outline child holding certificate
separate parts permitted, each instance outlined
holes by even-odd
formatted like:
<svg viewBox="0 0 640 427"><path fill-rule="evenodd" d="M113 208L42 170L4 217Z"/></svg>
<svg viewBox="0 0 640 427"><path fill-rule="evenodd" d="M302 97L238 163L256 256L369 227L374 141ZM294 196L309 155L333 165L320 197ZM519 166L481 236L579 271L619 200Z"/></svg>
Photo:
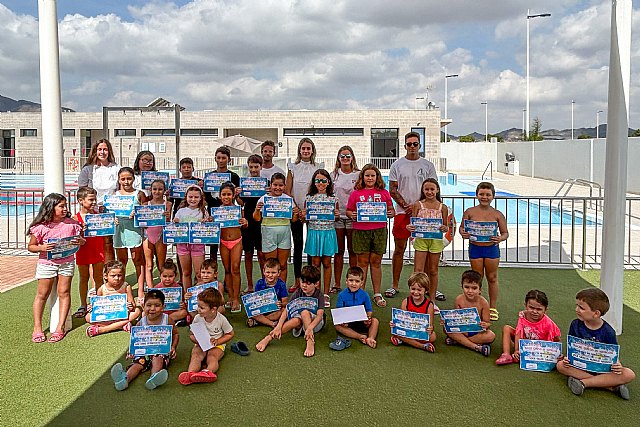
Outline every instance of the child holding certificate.
<svg viewBox="0 0 640 427"><path fill-rule="evenodd" d="M434 305L431 299L426 296L430 287L429 276L423 272L414 272L408 280L410 294L406 299L402 301L401 310L429 315L430 322L427 331L429 337L428 341L421 340L393 335L391 337L391 341L393 345L397 346L405 343L411 346L432 353L436 352L434 344L436 337L433 326L434 312ZM393 329L394 324L390 321L390 325Z"/></svg>
<svg viewBox="0 0 640 427"><path fill-rule="evenodd" d="M491 350L490 344L495 340L495 334L490 330L489 305L485 298L481 296L482 276L477 272L473 270L468 270L463 273L461 282L463 293L455 299L455 309L476 308L480 318L480 327L483 329L479 332L472 332L446 333L445 345L454 345L458 344L480 353L487 358L490 354Z"/></svg>
<svg viewBox="0 0 640 427"><path fill-rule="evenodd" d="M198 295L197 314L193 320L193 324L203 323L209 339L208 343L198 341L193 331L190 332L189 337L194 344L189 365L188 371L181 373L178 378L179 382L184 385L195 383L209 383L217 380L216 373L219 367L219 361L223 358L226 345L235 335L232 327L224 315L218 312L218 308L223 305L222 294L213 288L207 288ZM204 350L202 346L206 344L208 350Z"/></svg>
<svg viewBox="0 0 640 427"><path fill-rule="evenodd" d="M78 318L82 318L86 316L87 297L87 293L95 295L96 290L101 286L103 282L104 246L104 240L102 236L88 237L84 237L84 230L86 229L85 218L86 214L96 214L98 209L97 206L97 191L89 187L80 187L77 192L77 198L80 209L75 216L76 221L83 227L83 235L86 242L76 253L76 263L79 273L79 291L81 304L77 311L74 313L73 317ZM90 279L90 275L93 279L93 285L90 293L88 284Z"/></svg>
<svg viewBox="0 0 640 427"><path fill-rule="evenodd" d="M59 321L55 331L51 335L48 341L53 343L62 340L66 333L64 327L71 303L70 288L75 266L73 253L54 259L47 254L56 248L56 244L49 239L72 238L76 236L75 240L78 245L84 244L85 240L80 236L81 226L69 216L66 197L57 193L51 193L45 197L36 216L28 228L29 241L28 251L39 254L35 277L38 281L37 291L33 305L34 327L32 334L32 342L41 343L47 340L42 327L42 318L46 302L51 292L53 285L57 277L57 289L59 300Z"/></svg>
<svg viewBox="0 0 640 427"><path fill-rule="evenodd" d="M278 299L278 310L272 312L267 314L261 314L247 318L247 327L253 327L262 324L274 328L276 327L281 316L284 312L286 315L286 305L289 299L286 284L280 277L280 265L278 260L274 258L268 258L265 262L263 273L263 277L256 282L255 288L255 292L261 291L270 288L274 288L276 294Z"/></svg>
<svg viewBox="0 0 640 427"><path fill-rule="evenodd" d="M317 287L320 283L320 270L314 266L307 265L302 268L301 275L301 286L291 297L286 310L283 310L277 323L274 329L259 342L256 346L257 351L263 352L273 339L280 339L283 333L286 333L291 330L294 337L300 337L304 332L304 337L306 341L306 347L304 353L304 357L312 357L315 353L315 333L319 332L324 326L325 320L323 307L324 299L322 294ZM290 308L297 304L293 301L303 301L299 298L304 298L316 309L302 309L295 312L289 312Z"/></svg>
<svg viewBox="0 0 640 427"><path fill-rule="evenodd" d="M332 272L332 259L338 249L335 227L335 221L340 215L337 199L334 194L333 183L329 173L323 169L318 169L313 173L301 217L302 221L306 220L310 205L314 202L322 202L333 205L328 218L316 219L310 218L308 222L307 235L304 252L312 258L312 265L319 269L321 264L323 270L324 298L323 307L330 308L330 299L329 294Z"/></svg>
<svg viewBox="0 0 640 427"><path fill-rule="evenodd" d="M377 344L376 339L380 322L372 316L372 306L370 296L362 289L365 275L363 270L359 267L352 267L347 271L346 278L347 288L339 293L336 304L336 308L351 307L363 305L367 316L367 320L353 322L341 324L335 324L336 332L349 338L355 339L372 348L376 348ZM337 351L343 350L351 345L350 340L338 336L335 341L330 343L330 348Z"/></svg>
<svg viewBox="0 0 640 427"><path fill-rule="evenodd" d="M482 182L477 185L476 196L479 204L466 210L463 215L463 220L460 226L460 234L463 239L469 239L469 256L471 268L487 278L490 310L490 320L495 321L499 320L499 313L497 309L498 287L498 269L500 258L499 243L507 239L509 235L505 218L501 212L490 206L495 196L495 189L492 183ZM476 225L496 227L497 232L489 237L485 235L480 237L467 231L467 220Z"/></svg>
<svg viewBox="0 0 640 427"><path fill-rule="evenodd" d="M160 282L154 288L173 288L178 287L182 288L182 284L175 282L178 274L178 267L170 257L161 267L160 278ZM183 297L179 309L171 311L166 311L172 321L178 326L186 325L186 319L189 314Z"/></svg>
<svg viewBox="0 0 640 427"><path fill-rule="evenodd" d="M524 303L526 308L519 313L519 317L516 328L506 324L503 328L502 346L503 347L501 356L496 361L496 365L506 365L520 360L519 342L521 339L551 341L560 342L561 332L557 325L547 316L548 302L547 296L544 292L537 290L531 290L526 294ZM511 343L514 342L514 353L511 355Z"/></svg>
<svg viewBox="0 0 640 427"><path fill-rule="evenodd" d="M597 288L589 288L576 293L576 319L572 321L568 335L587 340L607 344L618 344L615 331L602 317L609 309L609 299L603 291ZM582 395L585 388L601 388L608 389L627 401L630 397L627 384L635 379L635 373L630 369L622 366L619 360L611 365L610 372L594 374L570 365L569 358L565 357L556 364L557 371L568 377L568 386L574 395Z"/></svg>
<svg viewBox="0 0 640 427"><path fill-rule="evenodd" d="M217 260L207 259L203 261L200 270L200 277L198 281L194 286L215 282L218 280L218 265ZM222 304L218 308L218 312L224 315L226 303L225 305L224 295L221 292L222 298ZM190 300L193 296L191 292L188 292L185 287L185 293L184 297L186 301ZM194 310L195 311L190 312L187 318L189 323L191 323L191 319L198 313Z"/></svg>
<svg viewBox="0 0 640 427"><path fill-rule="evenodd" d="M163 241L162 235L163 227L160 226L145 227L145 239L143 243L143 247L145 258L145 275L147 288L153 288L153 280L154 258L159 272L166 261L167 246ZM165 213L166 221L169 222L172 210L172 203L165 199L166 185L163 180L158 179L152 182L150 191L151 197L147 204L150 205L160 205L165 207Z"/></svg>
<svg viewBox="0 0 640 427"><path fill-rule="evenodd" d="M203 191L198 185L190 185L185 192L185 197L181 202L175 215L173 221L176 223L184 223L203 222L209 219L206 208ZM204 260L205 248L204 244L177 243L176 245L179 262L182 270L182 280L183 286L188 287L192 286L192 277L194 270L198 281L200 268Z"/></svg>
<svg viewBox="0 0 640 427"><path fill-rule="evenodd" d="M265 196L262 196L257 203L253 215L254 221L262 221L261 225L262 239L262 248L265 259L271 258L275 258L279 261L280 269L280 277L286 284L287 276L287 263L290 256L291 248L291 231L290 222L298 220L298 208L294 206L292 210L292 217L288 218L263 216L262 210L265 205ZM269 197L290 201L293 205L293 200L291 196L284 194L285 186L285 178L283 174L275 172L271 177L270 192Z"/></svg>
<svg viewBox="0 0 640 427"><path fill-rule="evenodd" d="M179 340L179 333L169 315L164 313L165 303L165 296L160 290L152 289L145 294L143 308L144 314L137 326L173 325L172 331L171 349L168 354L138 357L124 370L121 363L117 363L112 367L110 371L116 390L121 391L127 388L131 381L132 381L142 373L151 370L151 375L144 385L147 389L152 390L166 383L168 376L168 367L170 362L176 355L176 350ZM134 357L129 354L128 357Z"/></svg>
<svg viewBox="0 0 640 427"><path fill-rule="evenodd" d="M416 237L413 241L413 246L415 250L414 263L414 272L426 272L429 277L429 288L428 292L431 300L437 299L444 300L444 295L438 291L438 270L440 257L445 247L442 237L428 238L422 238ZM412 205L412 217L439 220L440 226L436 229L442 233L446 233L449 227L444 223L444 219L448 218L448 207L441 202L440 187L437 179L432 178L428 178L423 181L421 188L421 198ZM405 227L412 233L416 231L416 225L409 224ZM439 310L434 302L435 313L438 314Z"/></svg>
<svg viewBox="0 0 640 427"><path fill-rule="evenodd" d="M385 188L385 184L378 168L372 164L367 164L361 170L354 190L349 197L346 214L353 222L353 250L357 254L358 266L363 270L364 274L362 281L363 286L366 284L367 272L371 268L371 279L373 286L375 303L379 307L386 307L386 301L381 293L382 270L381 265L382 258L386 251L388 236L387 222L386 218L379 222L365 221L358 213L358 205L363 206L370 202L386 203L386 217L390 218L395 216L395 212L390 194Z"/></svg>
<svg viewBox="0 0 640 427"><path fill-rule="evenodd" d="M112 332L118 330L131 331L132 322L140 316L141 312L140 308L135 306L132 292L131 285L125 282L125 273L124 264L115 260L105 263L104 270L104 277L105 283L97 290L97 296L107 296L117 294L122 294L126 295L128 315L126 319L103 321L90 324L86 330L87 337L94 337L100 334ZM91 323L91 312L93 308L90 303L87 308L87 314L85 318L87 323Z"/></svg>

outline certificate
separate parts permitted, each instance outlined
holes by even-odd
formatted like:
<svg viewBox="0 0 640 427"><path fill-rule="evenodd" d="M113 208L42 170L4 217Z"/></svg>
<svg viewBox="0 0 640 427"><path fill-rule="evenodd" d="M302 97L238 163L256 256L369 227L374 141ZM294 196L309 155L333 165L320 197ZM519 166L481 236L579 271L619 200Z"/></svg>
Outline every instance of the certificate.
<svg viewBox="0 0 640 427"><path fill-rule="evenodd" d="M267 178L259 177L243 177L245 178L240 178L241 196L246 197L261 197L267 193L267 188L268 182Z"/></svg>
<svg viewBox="0 0 640 427"><path fill-rule="evenodd" d="M331 312L334 325L343 324L358 321L364 321L368 320L364 305L357 305L357 306L337 308L331 309Z"/></svg>
<svg viewBox="0 0 640 427"><path fill-rule="evenodd" d="M173 330L173 326L169 325L151 325L147 326L133 326L131 329L131 335L129 347L129 353L135 357L139 357L155 355L168 355L171 351Z"/></svg>
<svg viewBox="0 0 640 427"><path fill-rule="evenodd" d="M209 192L219 192L221 186L224 182L231 181L231 174L229 173L209 172L205 174L204 181L204 191Z"/></svg>
<svg viewBox="0 0 640 427"><path fill-rule="evenodd" d="M402 310L394 307L392 310L392 321L394 325L391 329L391 334L402 337L428 341L429 335L426 330L429 326L430 322L430 315Z"/></svg>
<svg viewBox="0 0 640 427"><path fill-rule="evenodd" d="M165 204L160 205L139 205L134 207L134 227L141 227L166 226L166 213Z"/></svg>
<svg viewBox="0 0 640 427"><path fill-rule="evenodd" d="M293 199L289 197L278 197L264 196L264 205L262 211L263 217L268 218L277 218L292 219L293 213Z"/></svg>
<svg viewBox="0 0 640 427"><path fill-rule="evenodd" d="M213 281L215 282L211 282L187 288L187 293L191 293L191 297L187 302L187 307L189 312L192 312L196 311L197 305L197 298L198 294L208 288L213 288L218 290L218 281Z"/></svg>
<svg viewBox="0 0 640 427"><path fill-rule="evenodd" d="M302 312L302 311L306 310L313 314L317 314L318 306L318 299L311 297L298 297L288 303L286 307L287 311L288 319L290 319L299 316Z"/></svg>
<svg viewBox="0 0 640 427"><path fill-rule="evenodd" d="M101 214L86 214L84 220L86 227L84 233L85 237L110 236L115 234L115 214L111 213L105 213Z"/></svg>
<svg viewBox="0 0 640 427"><path fill-rule="evenodd" d="M605 344L568 335L567 340L567 356L571 365L575 367L589 372L598 373L605 373L611 371L611 365L617 362L619 357L619 345L615 344Z"/></svg>
<svg viewBox="0 0 640 427"><path fill-rule="evenodd" d="M181 198L181 199L185 197L185 193L187 188L193 185L197 185L198 181L197 180L179 179L176 178L171 180L170 187L170 196L173 198Z"/></svg>
<svg viewBox="0 0 640 427"><path fill-rule="evenodd" d="M180 309L180 304L183 298L182 295L183 290L182 287L165 287L161 288L153 288L160 291L164 294L165 298L165 310L170 311L175 311Z"/></svg>
<svg viewBox="0 0 640 427"><path fill-rule="evenodd" d="M318 220L335 221L336 200L306 200L306 220Z"/></svg>
<svg viewBox="0 0 640 427"><path fill-rule="evenodd" d="M79 236L68 236L70 237L58 238L51 238L47 239L47 243L55 243L55 247L51 250L47 252L47 260L55 260L65 258L70 256L74 254L79 250L79 246L76 242Z"/></svg>
<svg viewBox="0 0 640 427"><path fill-rule="evenodd" d="M104 206L107 211L114 214L119 217L129 217L133 211L134 206L136 199L136 195L104 195Z"/></svg>
<svg viewBox="0 0 640 427"><path fill-rule="evenodd" d="M269 288L249 294L241 296L244 307L248 317L252 317L261 314L269 313L278 310L278 306L277 305L278 299L274 288L270 287Z"/></svg>
<svg viewBox="0 0 640 427"><path fill-rule="evenodd" d="M197 322L190 325L190 329L197 341L202 350L206 351L214 347L211 343L211 338L204 322Z"/></svg>
<svg viewBox="0 0 640 427"><path fill-rule="evenodd" d="M445 332L450 333L457 333L480 332L484 330L480 325L481 319L476 307L467 308L448 310L440 310L440 316L444 323Z"/></svg>
<svg viewBox="0 0 640 427"><path fill-rule="evenodd" d="M169 188L169 172L149 171L142 171L141 174L142 188L149 191L154 180L162 180L165 184L165 188Z"/></svg>
<svg viewBox="0 0 640 427"><path fill-rule="evenodd" d="M491 242L491 237L497 236L498 228L498 223L494 221L473 221L465 219L464 222L464 228L466 233L470 234L469 240L473 242Z"/></svg>
<svg viewBox="0 0 640 427"><path fill-rule="evenodd" d="M548 372L552 371L556 366L559 357L562 353L562 344L558 342L522 339L519 342L520 364L520 369L529 371Z"/></svg>
<svg viewBox="0 0 640 427"><path fill-rule="evenodd" d="M165 244L176 243L189 243L189 223L167 223L163 228L163 241Z"/></svg>
<svg viewBox="0 0 640 427"><path fill-rule="evenodd" d="M95 296L90 298L90 302L92 306L90 316L90 322L93 323L128 319L129 311L127 307L127 294L112 294L114 295L102 296Z"/></svg>
<svg viewBox="0 0 640 427"><path fill-rule="evenodd" d="M387 222L387 206L386 202L356 202L357 218L357 222Z"/></svg>
<svg viewBox="0 0 640 427"><path fill-rule="evenodd" d="M411 233L411 237L415 238L436 239L443 239L443 232L439 230L443 224L443 220L436 218L426 218L410 217L410 224L416 227L415 231Z"/></svg>
<svg viewBox="0 0 640 427"><path fill-rule="evenodd" d="M194 244L220 244L220 225L213 222L195 222L189 224L189 243Z"/></svg>
<svg viewBox="0 0 640 427"><path fill-rule="evenodd" d="M211 208L211 213L213 220L213 222L219 224L220 228L240 227L240 220L242 217L242 210L240 206L232 205L230 206L223 206Z"/></svg>

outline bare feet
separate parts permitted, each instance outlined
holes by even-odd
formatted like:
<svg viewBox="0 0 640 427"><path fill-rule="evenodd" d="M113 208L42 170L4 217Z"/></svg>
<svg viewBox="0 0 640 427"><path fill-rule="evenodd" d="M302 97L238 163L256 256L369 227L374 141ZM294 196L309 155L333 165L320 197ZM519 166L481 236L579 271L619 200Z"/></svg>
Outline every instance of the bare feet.
<svg viewBox="0 0 640 427"><path fill-rule="evenodd" d="M315 352L315 348L314 341L310 339L306 341L306 348L304 354L305 357L310 357L314 356Z"/></svg>
<svg viewBox="0 0 640 427"><path fill-rule="evenodd" d="M374 338L370 337L368 337L367 339L366 337L365 344L372 348L376 348L377 344L376 340Z"/></svg>
<svg viewBox="0 0 640 427"><path fill-rule="evenodd" d="M269 335L267 335L260 341L256 344L256 348L259 352L263 352L271 341L272 341L272 337Z"/></svg>
<svg viewBox="0 0 640 427"><path fill-rule="evenodd" d="M368 339L367 335L361 335L359 339L360 342L361 340L361 343L367 345L367 339Z"/></svg>

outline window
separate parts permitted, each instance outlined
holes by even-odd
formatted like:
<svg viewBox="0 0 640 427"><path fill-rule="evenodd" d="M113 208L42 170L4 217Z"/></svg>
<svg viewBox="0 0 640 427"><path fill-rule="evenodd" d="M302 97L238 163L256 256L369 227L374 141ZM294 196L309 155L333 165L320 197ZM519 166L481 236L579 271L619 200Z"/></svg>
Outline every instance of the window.
<svg viewBox="0 0 640 427"><path fill-rule="evenodd" d="M136 135L136 129L115 129L114 132L114 136L119 137L135 137Z"/></svg>
<svg viewBox="0 0 640 427"><path fill-rule="evenodd" d="M210 136L217 137L218 135L218 130L216 129L209 128L205 129L181 129L180 131L180 135L183 136Z"/></svg>
<svg viewBox="0 0 640 427"><path fill-rule="evenodd" d="M20 132L20 136L23 137L36 137L37 135L37 129L21 129Z"/></svg>
<svg viewBox="0 0 640 427"><path fill-rule="evenodd" d="M143 129L141 130L143 138L145 136L175 136L175 129Z"/></svg>
<svg viewBox="0 0 640 427"><path fill-rule="evenodd" d="M63 129L62 134L63 137L75 137L75 129Z"/></svg>
<svg viewBox="0 0 640 427"><path fill-rule="evenodd" d="M282 130L284 136L293 136L297 137L308 136L364 136L364 128L286 128Z"/></svg>

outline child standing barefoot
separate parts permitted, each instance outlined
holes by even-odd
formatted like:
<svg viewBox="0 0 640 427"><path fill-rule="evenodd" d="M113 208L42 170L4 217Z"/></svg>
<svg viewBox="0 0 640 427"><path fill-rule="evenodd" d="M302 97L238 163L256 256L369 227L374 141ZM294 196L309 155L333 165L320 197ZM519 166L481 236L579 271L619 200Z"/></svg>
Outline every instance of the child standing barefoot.
<svg viewBox="0 0 640 427"><path fill-rule="evenodd" d="M33 304L34 326L32 337L32 343L43 343L46 339L42 326L42 318L46 302L51 292L53 284L57 280L57 291L59 299L59 323L49 338L49 342L57 342L63 339L66 333L64 326L71 305L70 289L75 267L74 255L54 260L47 260L47 251L53 250L57 244L48 241L52 239L77 236L76 242L81 245L85 243L84 239L80 237L81 227L78 223L68 217L67 200L62 194L52 193L45 197L37 215L28 228L29 241L28 248L30 252L39 253L39 257L36 270L36 277L38 281L37 292Z"/></svg>

